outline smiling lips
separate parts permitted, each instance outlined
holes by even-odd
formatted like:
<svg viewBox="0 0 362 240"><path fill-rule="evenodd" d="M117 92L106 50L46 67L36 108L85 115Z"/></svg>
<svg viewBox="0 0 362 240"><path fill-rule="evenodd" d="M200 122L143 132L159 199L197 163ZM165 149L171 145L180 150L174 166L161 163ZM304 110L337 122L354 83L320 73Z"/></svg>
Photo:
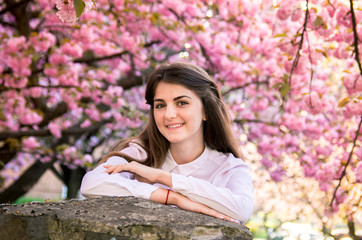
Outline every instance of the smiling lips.
<svg viewBox="0 0 362 240"><path fill-rule="evenodd" d="M167 128L171 129L178 128L184 125L184 123L179 123L181 124L167 125Z"/></svg>

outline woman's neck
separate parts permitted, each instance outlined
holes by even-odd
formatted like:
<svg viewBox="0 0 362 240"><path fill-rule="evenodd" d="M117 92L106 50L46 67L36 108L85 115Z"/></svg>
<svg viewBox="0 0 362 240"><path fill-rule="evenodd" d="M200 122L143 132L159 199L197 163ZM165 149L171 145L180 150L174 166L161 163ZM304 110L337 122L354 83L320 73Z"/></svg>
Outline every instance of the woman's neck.
<svg viewBox="0 0 362 240"><path fill-rule="evenodd" d="M205 148L205 144L203 143L196 146L191 144L187 145L183 144L171 144L170 147L170 151L173 158L177 164L182 165L180 164L185 164L193 161L199 157L203 152Z"/></svg>

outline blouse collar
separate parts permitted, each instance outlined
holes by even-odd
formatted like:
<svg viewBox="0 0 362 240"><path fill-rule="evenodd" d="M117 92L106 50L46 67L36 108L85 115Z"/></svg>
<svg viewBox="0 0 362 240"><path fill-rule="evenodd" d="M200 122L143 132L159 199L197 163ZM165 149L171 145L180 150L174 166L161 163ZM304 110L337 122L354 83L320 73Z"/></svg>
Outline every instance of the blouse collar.
<svg viewBox="0 0 362 240"><path fill-rule="evenodd" d="M170 151L170 149L168 150L164 164L162 165L162 169L167 171L170 172L178 171L178 173L185 176L189 176L190 175L194 172L199 169L204 165L208 158L211 150L208 146L205 145L205 148L203 152L199 157L192 161L188 163L184 164L177 164L175 160L174 160Z"/></svg>

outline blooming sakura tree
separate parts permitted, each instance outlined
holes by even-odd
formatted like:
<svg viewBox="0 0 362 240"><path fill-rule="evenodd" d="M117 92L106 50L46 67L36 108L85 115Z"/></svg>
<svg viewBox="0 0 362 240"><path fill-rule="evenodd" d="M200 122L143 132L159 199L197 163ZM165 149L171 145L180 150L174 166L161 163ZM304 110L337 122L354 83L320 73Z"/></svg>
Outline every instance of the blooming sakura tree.
<svg viewBox="0 0 362 240"><path fill-rule="evenodd" d="M253 143L261 157L256 173L267 171L277 185L292 181L296 175L290 171L291 162L302 171L297 177L316 183L323 201L317 203L327 218L342 213L352 226L361 208L362 156L362 76L361 57L362 35L362 6L360 2L351 0L264 1L226 0L197 1L99 0L62 0L5 0L0 2L0 154L3 183L0 202L12 201L27 191L39 178L46 169L52 169L68 185L69 197L75 197L81 179L86 169L92 166L99 158L93 151L139 131L147 116L148 109L143 100L144 85L149 73L160 63L183 60L192 61L206 69L220 85L225 100L228 104L242 145ZM56 171L54 163L59 163L63 171Z"/></svg>

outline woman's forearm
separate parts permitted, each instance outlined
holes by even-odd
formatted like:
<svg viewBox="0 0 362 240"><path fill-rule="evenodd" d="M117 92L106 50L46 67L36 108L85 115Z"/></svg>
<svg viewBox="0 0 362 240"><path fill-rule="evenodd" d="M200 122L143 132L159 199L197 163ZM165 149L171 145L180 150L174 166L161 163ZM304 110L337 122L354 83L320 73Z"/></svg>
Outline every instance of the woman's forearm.
<svg viewBox="0 0 362 240"><path fill-rule="evenodd" d="M163 170L160 170L160 171L157 178L156 182L159 183L160 183L167 186L171 188L173 187L172 184L172 178L171 173Z"/></svg>
<svg viewBox="0 0 362 240"><path fill-rule="evenodd" d="M217 218L239 223L239 221L221 213L203 204L195 202L184 196L183 195L173 191L161 188L159 188L152 192L152 193L149 200L165 204L166 200L168 205L175 205L182 209L194 212L201 213L212 216Z"/></svg>

